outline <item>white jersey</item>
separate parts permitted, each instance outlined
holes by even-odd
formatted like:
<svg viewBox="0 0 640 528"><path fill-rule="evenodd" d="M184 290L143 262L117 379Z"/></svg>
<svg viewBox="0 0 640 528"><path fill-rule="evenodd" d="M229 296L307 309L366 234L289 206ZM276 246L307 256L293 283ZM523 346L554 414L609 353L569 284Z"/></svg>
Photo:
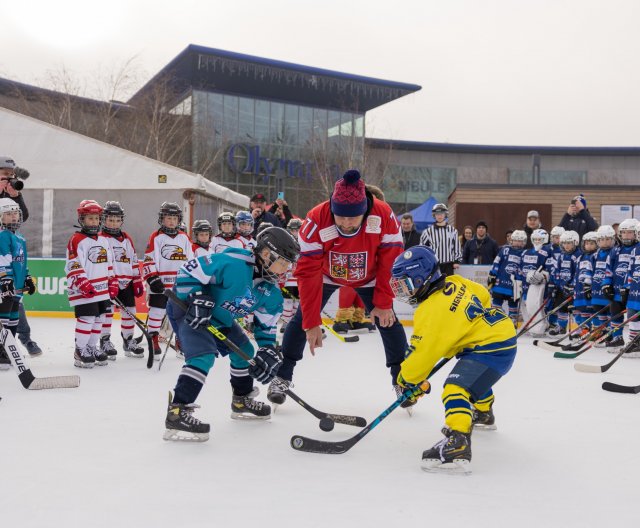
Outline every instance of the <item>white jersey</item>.
<svg viewBox="0 0 640 528"><path fill-rule="evenodd" d="M180 231L175 235L168 235L159 230L151 234L146 250L143 265L143 273L145 280L151 275L156 274L161 278L165 288L171 288L175 282L176 273L184 263L193 258L192 244L186 233Z"/></svg>
<svg viewBox="0 0 640 528"><path fill-rule="evenodd" d="M222 237L221 235L217 235L213 237L210 245L209 250L212 253L220 253L227 249L231 247L241 249L245 249L243 239L244 238L237 234L232 238L230 239Z"/></svg>
<svg viewBox="0 0 640 528"><path fill-rule="evenodd" d="M66 272L69 304L73 306L109 300L108 280L113 274L112 262L113 258L108 241L103 235L92 237L77 231L71 238L67 246L65 272ZM76 281L82 277L88 279L96 290L97 294L89 298L83 296L80 289L76 287Z"/></svg>
<svg viewBox="0 0 640 528"><path fill-rule="evenodd" d="M241 239L244 245L245 249L253 250L256 246L257 245L257 241L251 235L247 237L241 235Z"/></svg>
<svg viewBox="0 0 640 528"><path fill-rule="evenodd" d="M118 279L119 287L122 291L130 284L134 277L140 277L140 272L138 260L132 240L127 233L122 232L120 236L116 236L106 233L100 234L108 241L113 258L112 264L114 273Z"/></svg>
<svg viewBox="0 0 640 528"><path fill-rule="evenodd" d="M206 256L210 254L209 249L201 246L197 243L192 242L192 249L194 257L195 258L201 257L202 256Z"/></svg>

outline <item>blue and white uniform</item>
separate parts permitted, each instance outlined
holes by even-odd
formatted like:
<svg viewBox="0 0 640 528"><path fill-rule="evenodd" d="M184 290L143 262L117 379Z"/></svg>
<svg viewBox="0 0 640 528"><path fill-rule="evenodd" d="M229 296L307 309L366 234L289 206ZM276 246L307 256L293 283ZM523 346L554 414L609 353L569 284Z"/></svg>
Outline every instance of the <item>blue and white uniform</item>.
<svg viewBox="0 0 640 528"><path fill-rule="evenodd" d="M0 304L0 320L5 327L9 328L14 335L17 327L19 316L19 304L23 295L16 290L23 290L25 283L25 279L28 274L27 263L27 251L26 242L22 235L7 229L2 229L0 232L0 275L12 278L14 288L16 292L14 296L3 298Z"/></svg>
<svg viewBox="0 0 640 528"><path fill-rule="evenodd" d="M509 245L505 245L499 250L498 254L494 260L492 268L489 275L495 278L495 283L491 290L492 305L497 308L501 309L505 299L508 303L510 317L515 324L518 311L517 300L514 299L514 281L519 273L522 260L523 249L514 248Z"/></svg>

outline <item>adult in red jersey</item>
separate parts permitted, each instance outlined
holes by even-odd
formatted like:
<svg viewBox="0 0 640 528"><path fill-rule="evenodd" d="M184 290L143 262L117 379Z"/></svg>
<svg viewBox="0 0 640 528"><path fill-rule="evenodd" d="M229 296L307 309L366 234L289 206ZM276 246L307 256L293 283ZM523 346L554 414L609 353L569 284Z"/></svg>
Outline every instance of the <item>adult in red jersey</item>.
<svg viewBox="0 0 640 528"><path fill-rule="evenodd" d="M349 170L336 183L331 199L318 205L309 212L298 235L301 251L295 274L300 294L300 307L286 328L282 342L283 363L269 388L268 397L274 404L284 403L285 392L291 384L295 365L303 356L304 346L308 343L312 354L322 345L321 310L335 290L344 284L353 287L363 300L382 337L388 367L394 384L407 346L405 333L393 310L393 294L390 287L391 270L394 260L403 250L403 241L398 222L389 205L369 194L357 170Z"/></svg>

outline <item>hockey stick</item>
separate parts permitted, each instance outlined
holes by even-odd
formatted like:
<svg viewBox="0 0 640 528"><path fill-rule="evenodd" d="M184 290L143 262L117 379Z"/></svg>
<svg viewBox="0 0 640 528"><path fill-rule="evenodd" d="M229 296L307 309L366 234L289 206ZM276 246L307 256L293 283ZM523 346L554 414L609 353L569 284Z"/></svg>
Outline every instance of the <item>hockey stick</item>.
<svg viewBox="0 0 640 528"><path fill-rule="evenodd" d="M640 341L640 332L624 347L618 353L610 362L602 366L598 365L594 365L582 364L578 363L574 364L574 369L580 372L595 373L602 373L608 371L622 356L626 352L631 349L631 347Z"/></svg>
<svg viewBox="0 0 640 528"><path fill-rule="evenodd" d="M334 414L327 413L317 410L309 405L288 388L285 393L314 416L320 419L328 418L337 423L360 427L364 427L367 423L365 419L357 416ZM219 340L225 342L230 349L239 356L253 366L255 363L254 359L250 357L223 333L213 325L208 325L207 330ZM184 311L187 312L187 304L182 300L171 290L166 290L165 293L170 300Z"/></svg>
<svg viewBox="0 0 640 528"><path fill-rule="evenodd" d="M546 341L534 340L533 344L537 346L541 346L546 349L545 344L550 346L555 347L561 343L561 342L575 334L592 320L603 312L610 307L610 303L609 305L603 306L599 311L595 313L569 333L554 341L550 342Z"/></svg>
<svg viewBox="0 0 640 528"><path fill-rule="evenodd" d="M516 336L516 338L520 337L521 335L530 330L542 322L546 320L549 316L554 314L566 305L573 300L573 296L570 296L557 307L549 312L537 322L531 325L531 323L534 319L544 308L550 298L549 296L543 301L541 305L524 327L520 330Z"/></svg>
<svg viewBox="0 0 640 528"><path fill-rule="evenodd" d="M602 332L610 322L612 318L610 315L604 322L587 332L587 334L579 338L578 343L555 346L545 343L538 343L538 346L547 350L554 352L554 357L565 358L577 357L578 356L571 353L573 352L587 351L585 347L590 342L601 342L601 338L606 338L610 334L606 333L604 337ZM568 355L564 353L569 352ZM619 325L613 325L617 327Z"/></svg>
<svg viewBox="0 0 640 528"><path fill-rule="evenodd" d="M158 371L160 371L163 363L167 354L168 350L171 345L171 340L173 337L174 333L173 330L171 334L169 337L166 341L166 344L164 352L159 362L158 369ZM172 345L172 348L176 349Z"/></svg>
<svg viewBox="0 0 640 528"><path fill-rule="evenodd" d="M374 419L369 425L365 427L354 436L346 440L334 442L313 439L298 435L292 436L290 443L293 449L300 451L324 454L342 454L348 451L378 425L392 412L406 400L412 396L412 389L407 389L387 408ZM432 370L427 377L428 379L442 368L451 358L443 358Z"/></svg>
<svg viewBox="0 0 640 528"><path fill-rule="evenodd" d="M34 390L61 388L77 388L80 384L80 377L76 375L64 376L42 377L38 378L34 376L18 349L12 333L0 323L0 346L3 347L18 373L19 379L25 389Z"/></svg>
<svg viewBox="0 0 640 528"><path fill-rule="evenodd" d="M150 369L152 368L154 359L154 350L153 341L150 335L147 330L143 325L141 321L136 317L136 315L129 311L127 307L117 298L112 299L112 303L116 304L119 308L132 318L134 322L143 333L147 340L149 354L147 360L147 368Z"/></svg>
<svg viewBox="0 0 640 528"><path fill-rule="evenodd" d="M613 392L621 393L636 394L640 393L640 385L630 386L622 385L610 382L603 382L602 387L603 390Z"/></svg>

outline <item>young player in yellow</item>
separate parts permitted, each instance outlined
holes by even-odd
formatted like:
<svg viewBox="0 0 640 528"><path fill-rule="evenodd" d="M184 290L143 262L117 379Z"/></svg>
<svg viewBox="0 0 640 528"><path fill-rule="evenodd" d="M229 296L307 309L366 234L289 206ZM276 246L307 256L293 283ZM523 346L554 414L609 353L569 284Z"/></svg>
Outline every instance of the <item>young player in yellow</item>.
<svg viewBox="0 0 640 528"><path fill-rule="evenodd" d="M426 471L470 474L471 470L471 432L474 427L496 429L492 407L494 400L492 386L511 369L516 353L516 332L513 324L506 314L497 308L492 308L490 295L482 285L458 276L447 277L439 272L437 257L431 249L423 246L414 246L395 259L392 271L391 286L397 298L417 305L414 317L414 331L398 379L398 385L414 390L412 400L431 390L429 384L424 382L440 359L456 357L458 361L445 381L442 395L445 411L445 426L442 431L446 437L422 454L422 466Z"/></svg>

